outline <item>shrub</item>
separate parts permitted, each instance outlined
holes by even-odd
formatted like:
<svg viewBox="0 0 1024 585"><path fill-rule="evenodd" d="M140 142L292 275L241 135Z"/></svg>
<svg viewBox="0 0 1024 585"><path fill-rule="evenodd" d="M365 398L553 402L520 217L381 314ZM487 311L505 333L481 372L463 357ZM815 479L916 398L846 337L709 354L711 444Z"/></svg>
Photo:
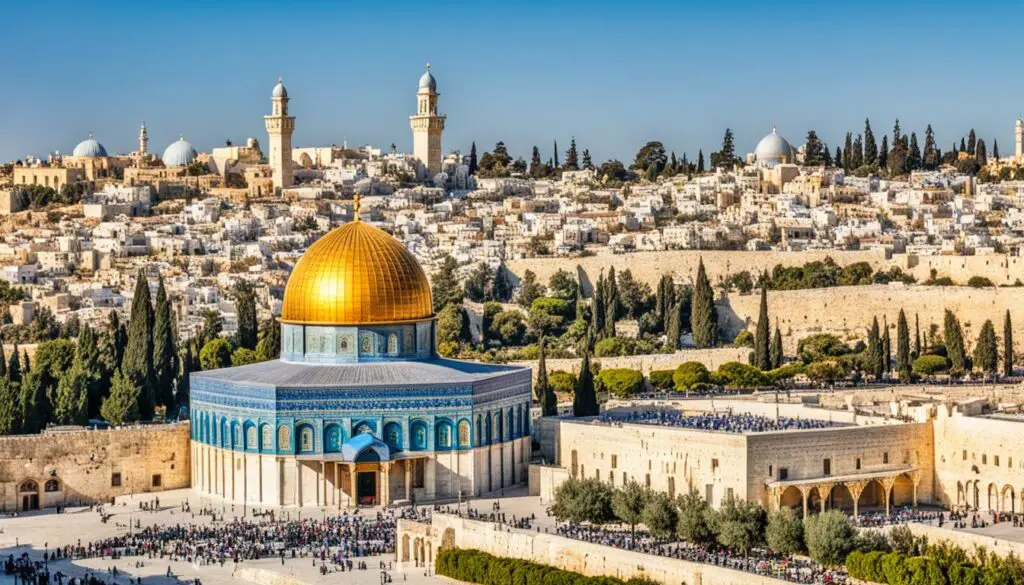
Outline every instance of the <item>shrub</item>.
<svg viewBox="0 0 1024 585"><path fill-rule="evenodd" d="M811 557L825 565L837 565L843 562L852 549L855 543L856 531L845 514L836 510L831 510L808 518L805 525L805 538L807 549Z"/></svg>
<svg viewBox="0 0 1024 585"><path fill-rule="evenodd" d="M594 346L594 355L597 357L613 357L627 355L630 353L631 348L629 340L617 337L609 337L596 342Z"/></svg>
<svg viewBox="0 0 1024 585"><path fill-rule="evenodd" d="M750 331L744 330L739 333L735 336L733 343L737 347L754 347L754 336Z"/></svg>
<svg viewBox="0 0 1024 585"><path fill-rule="evenodd" d="M967 281L967 286L975 288L979 288L994 287L994 283L986 277L978 276L973 276Z"/></svg>
<svg viewBox="0 0 1024 585"><path fill-rule="evenodd" d="M673 379L676 390L682 391L694 389L698 384L707 384L710 380L710 373L704 364L697 362L686 362L677 367L673 375Z"/></svg>
<svg viewBox="0 0 1024 585"><path fill-rule="evenodd" d="M924 355L914 360L912 365L913 373L924 376L930 376L948 369L946 358L938 355Z"/></svg>
<svg viewBox="0 0 1024 585"><path fill-rule="evenodd" d="M644 376L638 371L624 368L602 370L598 375L596 379L600 388L608 392L617 397L630 397L641 391L644 385Z"/></svg>
<svg viewBox="0 0 1024 585"><path fill-rule="evenodd" d="M801 362L795 362L783 365L778 368L765 372L767 379L771 382L776 384L784 380L790 379L805 372L805 365Z"/></svg>
<svg viewBox="0 0 1024 585"><path fill-rule="evenodd" d="M556 393L561 394L573 394L577 381L577 377L572 373L559 370L555 370L550 372L548 376L548 382Z"/></svg>
<svg viewBox="0 0 1024 585"><path fill-rule="evenodd" d="M650 372L648 379L649 382L654 389L665 391L672 389L675 385L673 378L674 374L674 370L655 370Z"/></svg>
<svg viewBox="0 0 1024 585"><path fill-rule="evenodd" d="M767 379L763 372L756 367L738 362L727 362L721 366L716 370L715 375L723 385L734 388L755 388L767 384Z"/></svg>
<svg viewBox="0 0 1024 585"><path fill-rule="evenodd" d="M612 577L590 577L549 566L518 559L498 557L477 550L450 548L439 551L435 564L436 574L460 581L484 585L507 585L511 583L519 583L531 585L625 585L622 580ZM652 585L656 582L647 578L635 578L628 581L632 585Z"/></svg>
<svg viewBox="0 0 1024 585"><path fill-rule="evenodd" d="M783 507L770 514L765 534L767 545L772 549L778 552L790 554L800 552L803 547L803 524L801 519L792 508Z"/></svg>
<svg viewBox="0 0 1024 585"><path fill-rule="evenodd" d="M831 384L845 376L845 370L841 363L835 360L829 360L816 362L809 364L806 369L806 374L809 379L820 382Z"/></svg>

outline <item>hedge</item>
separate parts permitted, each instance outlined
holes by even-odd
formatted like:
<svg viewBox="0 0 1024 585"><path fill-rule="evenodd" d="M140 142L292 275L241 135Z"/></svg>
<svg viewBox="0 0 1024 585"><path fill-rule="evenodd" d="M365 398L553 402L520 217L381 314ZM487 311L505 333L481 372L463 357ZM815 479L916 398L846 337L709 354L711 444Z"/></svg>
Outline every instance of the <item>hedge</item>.
<svg viewBox="0 0 1024 585"><path fill-rule="evenodd" d="M654 370L649 373L648 379L652 387L658 390L666 391L674 389L673 377L675 370Z"/></svg>
<svg viewBox="0 0 1024 585"><path fill-rule="evenodd" d="M625 581L612 577L591 577L549 566L518 559L498 557L477 550L452 548L439 551L435 568L437 574L461 581L483 585L635 585L652 583L651 579L635 578Z"/></svg>
<svg viewBox="0 0 1024 585"><path fill-rule="evenodd" d="M983 571L976 567L955 563L944 570L940 563L935 558L905 555L897 552L886 553L878 551L866 553L855 551L848 555L845 563L849 575L855 579L887 585L980 585L985 582L981 579Z"/></svg>

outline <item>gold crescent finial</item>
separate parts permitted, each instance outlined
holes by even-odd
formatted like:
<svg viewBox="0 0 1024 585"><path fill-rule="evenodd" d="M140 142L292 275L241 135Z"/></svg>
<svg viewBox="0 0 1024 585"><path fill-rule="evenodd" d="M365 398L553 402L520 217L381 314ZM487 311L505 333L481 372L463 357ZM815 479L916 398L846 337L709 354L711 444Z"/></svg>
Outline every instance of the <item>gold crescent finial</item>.
<svg viewBox="0 0 1024 585"><path fill-rule="evenodd" d="M358 191L356 191L354 197L354 220L359 222L360 218L360 206L361 204L360 199L360 195Z"/></svg>

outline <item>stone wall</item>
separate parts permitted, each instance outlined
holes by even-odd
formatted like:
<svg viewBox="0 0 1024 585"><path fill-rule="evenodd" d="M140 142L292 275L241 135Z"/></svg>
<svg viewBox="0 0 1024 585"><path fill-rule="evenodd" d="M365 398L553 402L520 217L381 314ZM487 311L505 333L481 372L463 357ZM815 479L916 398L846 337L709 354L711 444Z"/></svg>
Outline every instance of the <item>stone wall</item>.
<svg viewBox="0 0 1024 585"><path fill-rule="evenodd" d="M637 370L647 375L653 370L673 370L683 363L693 361L703 363L708 369L713 371L723 364L732 361L739 361L745 363L751 350L747 348L724 347L713 349L693 349L683 350L668 354L652 354L598 358L593 361L599 363L602 369L625 368ZM559 370L577 374L581 360L568 358L561 359L546 358L547 372ZM512 365L529 366L536 376L537 360L512 362Z"/></svg>
<svg viewBox="0 0 1024 585"><path fill-rule="evenodd" d="M766 269L771 270L775 265L796 266L830 257L838 264L843 266L859 262L867 262L876 268L888 266L884 251L815 251L797 252L683 250L682 251L640 252L621 254L602 254L578 258L533 258L512 260L507 263L508 269L519 278L528 269L536 274L540 282L546 284L554 273L563 268L575 275L577 265L584 271L584 288L589 295L602 271L606 272L613 267L619 272L629 268L634 278L650 285L653 289L664 274L672 274L679 283L693 283L699 263L702 259L712 284L729 275L744 271L757 274Z"/></svg>
<svg viewBox="0 0 1024 585"><path fill-rule="evenodd" d="M772 326L779 324L786 352L794 352L799 339L815 333L832 333L849 340L865 338L873 317L877 317L881 325L884 317L888 320L894 345L898 315L901 308L905 311L913 344L915 316L919 316L922 339L931 324L937 325L941 334L945 309L953 311L960 320L968 346L972 348L985 320L990 318L1000 336L1005 312L1009 309L1013 321L1015 341L1024 339L1024 288L908 287L897 285L872 285L793 291L769 291L768 296L768 310ZM760 298L758 294L744 295L732 294L718 302L719 326L726 330L729 338L745 328L755 330Z"/></svg>
<svg viewBox="0 0 1024 585"><path fill-rule="evenodd" d="M920 283L931 278L931 272L934 268L937 277L948 277L958 284L965 284L973 276L987 277L996 285L1012 285L1019 281L1024 283L1024 258L1005 255L957 256L919 256L903 254L893 254L890 263L913 275Z"/></svg>
<svg viewBox="0 0 1024 585"><path fill-rule="evenodd" d="M609 576L626 580L633 577L646 577L667 585L682 583L689 585L785 585L785 581L720 567L634 552L575 540L550 534L506 529L496 524L469 520L443 514L434 514L430 525L404 520L398 521L397 550L400 571L411 569L418 557L432 564L442 545L482 551L496 556L521 559L555 567L589 576Z"/></svg>
<svg viewBox="0 0 1024 585"><path fill-rule="evenodd" d="M86 430L0 438L0 509L7 511L21 510L25 504L24 497L32 493L22 489L27 481L36 483L40 508L103 501L122 495L186 488L190 486L189 424L174 424L99 431Z"/></svg>
<svg viewBox="0 0 1024 585"><path fill-rule="evenodd" d="M925 524L911 523L907 525L915 535L927 537L929 544L944 543L961 547L970 554L975 552L979 547L983 547L986 551L1002 556L1014 555L1018 558L1024 557L1024 542L1004 538L1000 539L961 530L954 530Z"/></svg>

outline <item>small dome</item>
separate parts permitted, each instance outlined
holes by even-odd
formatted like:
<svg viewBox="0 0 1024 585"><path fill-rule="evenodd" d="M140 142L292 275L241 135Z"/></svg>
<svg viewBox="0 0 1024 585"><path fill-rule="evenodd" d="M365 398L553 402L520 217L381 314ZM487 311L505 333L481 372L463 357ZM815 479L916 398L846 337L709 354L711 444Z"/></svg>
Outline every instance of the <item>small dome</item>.
<svg viewBox="0 0 1024 585"><path fill-rule="evenodd" d="M283 79L279 77L279 79L277 83L273 89L272 98L287 98L288 94L286 89L283 84Z"/></svg>
<svg viewBox="0 0 1024 585"><path fill-rule="evenodd" d="M764 166L772 166L783 163L796 163L796 150L773 128L772 133L761 139L754 152L756 162Z"/></svg>
<svg viewBox="0 0 1024 585"><path fill-rule="evenodd" d="M421 77L419 81L419 89L428 89L432 91L436 91L436 80L430 71L430 66L431 65L427 64L426 71Z"/></svg>
<svg viewBox="0 0 1024 585"><path fill-rule="evenodd" d="M195 161L198 155L196 151L191 144L184 140L182 136L179 139L167 147L163 153L162 160L167 167L175 167L186 166Z"/></svg>
<svg viewBox="0 0 1024 585"><path fill-rule="evenodd" d="M94 139L91 133L86 140L81 142L73 149L73 157L104 157L108 156L107 152L103 146L103 145Z"/></svg>

